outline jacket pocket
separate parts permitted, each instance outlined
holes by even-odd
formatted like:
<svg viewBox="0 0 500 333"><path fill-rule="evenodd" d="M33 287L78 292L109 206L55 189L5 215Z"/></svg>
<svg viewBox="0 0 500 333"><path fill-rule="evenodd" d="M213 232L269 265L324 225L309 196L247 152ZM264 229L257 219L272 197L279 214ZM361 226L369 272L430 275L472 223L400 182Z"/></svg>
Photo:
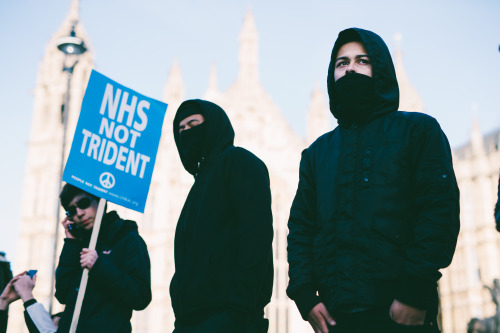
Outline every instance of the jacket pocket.
<svg viewBox="0 0 500 333"><path fill-rule="evenodd" d="M374 217L372 221L372 230L373 234L371 238L372 242L371 247L374 251L371 251L374 277L384 279L397 278L403 268L404 262L406 245L410 241L409 228L400 221L384 218Z"/></svg>
<svg viewBox="0 0 500 333"><path fill-rule="evenodd" d="M404 245L408 243L409 239L409 227L400 221L388 218L374 217L372 223L372 230L387 241L395 245Z"/></svg>

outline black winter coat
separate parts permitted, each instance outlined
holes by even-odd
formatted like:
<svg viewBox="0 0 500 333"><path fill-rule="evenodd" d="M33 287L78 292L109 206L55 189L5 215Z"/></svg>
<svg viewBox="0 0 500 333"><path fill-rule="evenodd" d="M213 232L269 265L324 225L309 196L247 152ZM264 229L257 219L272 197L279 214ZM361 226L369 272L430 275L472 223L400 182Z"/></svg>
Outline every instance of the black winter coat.
<svg viewBox="0 0 500 333"><path fill-rule="evenodd" d="M133 221L121 219L116 212L112 211L104 215L96 248L99 257L90 271L87 287L77 328L77 332L131 332L130 320L132 315L132 310L141 310L146 308L151 300L150 260L146 244L138 233L137 224ZM55 295L58 301L66 306L60 322L58 332L68 332L70 327L79 287L83 270L80 265L80 251L89 244L89 238L83 240L65 238L56 273L56 290Z"/></svg>
<svg viewBox="0 0 500 333"><path fill-rule="evenodd" d="M251 318L262 317L264 306L271 300L273 277L272 244L273 234L270 185L267 168L261 160L245 149L233 146L234 132L225 112L215 104L200 100L191 100L183 103L179 109L188 105L198 107L205 120L206 132L206 139L203 150L203 159L200 165L190 165L179 150L182 161L187 171L196 176L179 218L175 236L175 272L169 288L177 325L202 321L217 312L227 312L241 329ZM179 111L174 120L174 138L179 146L178 124L183 119L178 119Z"/></svg>
<svg viewBox="0 0 500 333"><path fill-rule="evenodd" d="M317 139L302 155L298 189L291 209L289 221L288 252L290 281L287 293L296 303L304 319L317 303L323 302L332 313L376 306L389 306L395 298L406 304L436 313L437 307L436 282L441 276L438 270L449 265L453 256L459 229L459 193L452 165L451 151L447 140L436 120L426 114L396 111L399 103L399 93L393 64L384 42L375 34L359 29L355 29L363 41L372 62L377 100L371 113L359 122L346 123L341 120L339 127ZM329 92L333 89L332 67L339 45L335 44L329 75ZM337 105L331 100L332 112Z"/></svg>

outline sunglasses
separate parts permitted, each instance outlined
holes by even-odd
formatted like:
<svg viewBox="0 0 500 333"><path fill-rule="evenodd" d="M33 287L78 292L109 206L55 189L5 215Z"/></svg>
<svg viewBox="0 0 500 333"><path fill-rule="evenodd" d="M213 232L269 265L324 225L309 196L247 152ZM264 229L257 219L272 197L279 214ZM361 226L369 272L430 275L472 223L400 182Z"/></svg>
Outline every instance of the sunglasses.
<svg viewBox="0 0 500 333"><path fill-rule="evenodd" d="M69 218L72 218L77 212L77 208L82 209L86 209L91 206L92 199L87 197L85 197L79 200L78 200L74 206L69 206L66 212L66 216Z"/></svg>

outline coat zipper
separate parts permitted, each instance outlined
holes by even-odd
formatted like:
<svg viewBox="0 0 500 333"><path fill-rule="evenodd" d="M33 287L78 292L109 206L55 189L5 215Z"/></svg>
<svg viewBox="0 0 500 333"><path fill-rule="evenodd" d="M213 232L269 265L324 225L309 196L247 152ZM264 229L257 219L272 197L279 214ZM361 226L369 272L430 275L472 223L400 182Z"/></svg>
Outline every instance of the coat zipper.
<svg viewBox="0 0 500 333"><path fill-rule="evenodd" d="M178 277L178 284L177 297L179 304L179 317L183 317L184 313L184 306L183 302L185 298L181 295L184 295L183 290L187 287L183 285L184 277ZM186 258L187 246L186 228L187 220L183 227L182 235L183 245L182 243L183 258ZM197 170L194 176L195 178L195 183L198 176L203 163L206 160L203 156L200 161L197 165ZM191 209L188 207L188 211ZM193 183L193 188L195 185ZM188 216L189 219L189 213Z"/></svg>

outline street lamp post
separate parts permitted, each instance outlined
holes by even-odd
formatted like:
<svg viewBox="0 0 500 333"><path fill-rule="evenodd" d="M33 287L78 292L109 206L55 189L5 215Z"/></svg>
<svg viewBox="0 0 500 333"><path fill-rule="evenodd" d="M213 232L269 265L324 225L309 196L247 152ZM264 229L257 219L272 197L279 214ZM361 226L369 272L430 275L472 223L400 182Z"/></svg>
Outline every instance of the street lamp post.
<svg viewBox="0 0 500 333"><path fill-rule="evenodd" d="M74 21L69 36L62 37L57 41L57 46L60 51L64 53L63 70L67 75L67 82L66 93L64 103L62 110L62 119L63 131L61 153L61 158L58 187L58 191L60 191L62 184L62 179L64 168L66 145L67 127L69 112L70 95L71 81L74 69L78 62L78 57L87 51L87 49L83 41L75 35L75 27L78 21ZM56 220L54 238L53 260L51 266L53 270L51 278L49 313L52 313L53 300L55 280L55 265L57 257L59 222L60 224L60 209L59 200L56 200Z"/></svg>

